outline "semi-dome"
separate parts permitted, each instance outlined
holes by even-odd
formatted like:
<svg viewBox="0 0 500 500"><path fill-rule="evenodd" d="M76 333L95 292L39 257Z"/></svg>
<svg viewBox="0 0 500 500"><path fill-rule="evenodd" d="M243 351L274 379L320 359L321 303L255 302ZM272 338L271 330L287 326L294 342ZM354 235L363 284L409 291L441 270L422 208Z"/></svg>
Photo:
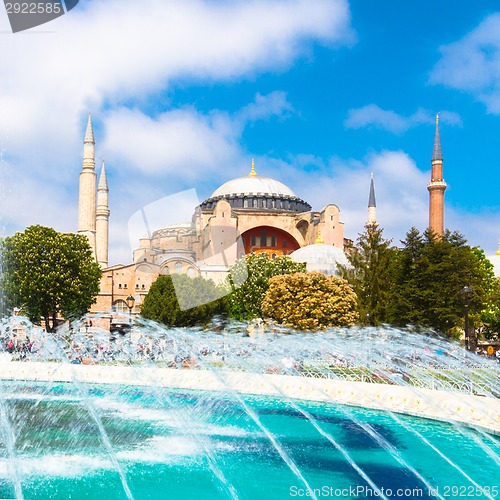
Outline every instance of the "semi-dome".
<svg viewBox="0 0 500 500"><path fill-rule="evenodd" d="M290 256L293 261L298 262L306 263L306 268L308 272L316 271L328 275L338 275L338 264L346 266L350 266L349 262L344 252L340 249L331 245L314 243L314 244L305 246L291 253Z"/></svg>
<svg viewBox="0 0 500 500"><path fill-rule="evenodd" d="M311 210L311 206L303 200L297 197L293 191L287 186L278 180L269 177L261 176L256 174L253 162L252 163L252 170L248 176L240 177L231 180L225 183L213 192L211 196L200 205L202 210L212 210L217 202L222 199L228 201L233 209L249 210L307 212Z"/></svg>

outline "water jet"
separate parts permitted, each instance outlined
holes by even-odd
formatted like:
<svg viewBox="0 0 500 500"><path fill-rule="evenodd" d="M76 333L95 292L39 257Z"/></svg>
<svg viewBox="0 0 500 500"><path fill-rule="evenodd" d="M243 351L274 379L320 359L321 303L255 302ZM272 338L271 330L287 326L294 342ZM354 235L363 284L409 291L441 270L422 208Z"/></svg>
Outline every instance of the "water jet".
<svg viewBox="0 0 500 500"><path fill-rule="evenodd" d="M32 349L23 351L23 341L9 354L5 348L17 319L10 318L1 324L0 405L3 428L0 461L0 498L69 498L150 498L287 498L291 496L333 496L390 498L398 491L407 498L448 498L473 490L485 498L496 498L500 443L500 388L498 363L466 353L458 345L437 337L385 327L334 329L318 333L286 333L277 327L264 327L265 334L244 338L245 325L228 325L224 330L170 329L145 321L128 334L110 342L109 333L61 330L51 336L26 322L26 341L30 341Z"/></svg>

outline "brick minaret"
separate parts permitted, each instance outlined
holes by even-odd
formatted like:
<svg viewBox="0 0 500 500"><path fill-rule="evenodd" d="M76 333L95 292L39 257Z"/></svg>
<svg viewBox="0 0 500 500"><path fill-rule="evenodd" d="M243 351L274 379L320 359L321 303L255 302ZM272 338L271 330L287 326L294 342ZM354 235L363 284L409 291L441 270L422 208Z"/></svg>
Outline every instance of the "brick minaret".
<svg viewBox="0 0 500 500"><path fill-rule="evenodd" d="M442 236L444 231L444 193L447 186L443 178L442 172L443 162L439 130L439 115L436 115L436 128L432 161L432 169L431 180L428 184L429 197L429 228L437 235Z"/></svg>

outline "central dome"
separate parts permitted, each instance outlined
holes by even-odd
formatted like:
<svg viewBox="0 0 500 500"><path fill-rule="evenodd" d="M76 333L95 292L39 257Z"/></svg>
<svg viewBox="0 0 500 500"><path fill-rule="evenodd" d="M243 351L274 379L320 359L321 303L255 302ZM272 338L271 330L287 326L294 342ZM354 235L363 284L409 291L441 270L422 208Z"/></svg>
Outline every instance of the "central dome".
<svg viewBox="0 0 500 500"><path fill-rule="evenodd" d="M278 196L283 196L296 197L295 193L286 185L272 178L255 175L256 176L247 176L236 178L225 183L213 192L210 198L232 195L255 195Z"/></svg>
<svg viewBox="0 0 500 500"><path fill-rule="evenodd" d="M230 204L233 209L246 211L287 212L305 212L311 210L311 206L301 199L297 197L293 191L283 183L271 178L257 175L255 171L253 159L252 162L252 169L249 175L231 180L225 183L213 192L211 196L200 205L202 210L212 210L219 200L224 199Z"/></svg>

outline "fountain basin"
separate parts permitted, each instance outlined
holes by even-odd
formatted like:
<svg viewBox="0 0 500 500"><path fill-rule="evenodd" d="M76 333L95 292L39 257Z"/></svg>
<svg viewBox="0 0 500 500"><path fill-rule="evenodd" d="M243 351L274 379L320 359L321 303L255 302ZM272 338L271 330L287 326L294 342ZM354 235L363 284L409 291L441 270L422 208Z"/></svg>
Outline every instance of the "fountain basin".
<svg viewBox="0 0 500 500"><path fill-rule="evenodd" d="M458 426L402 415L396 419L387 412L318 401L291 401L281 397L234 394L226 382L224 391L161 387L143 380L143 385L101 384L79 381L79 386L73 382L2 381L3 401L15 426L16 462L21 490L25 498L80 499L246 498L254 499L331 496L357 498L403 496L407 498L455 497L453 489L479 488L484 498L494 498L498 464L495 454L500 446L498 438ZM2 454L0 458L0 497L14 498L8 475L9 458ZM179 370L186 385L211 378L189 370ZM77 367L72 373L62 370L60 376L86 372L89 379L103 374L97 367ZM92 414L97 415L111 444L110 451L104 445ZM372 486L351 466L351 462L386 495L377 495ZM114 463L120 464L129 494L124 491ZM281 452L297 467L300 477L283 461ZM273 381L289 382L290 376L272 376ZM242 374L235 374L234 385L243 384ZM272 436L279 448L270 443L267 433ZM258 415L258 426L251 414Z"/></svg>
<svg viewBox="0 0 500 500"><path fill-rule="evenodd" d="M345 329L326 331L316 335L271 332L251 338L242 336L240 328L223 332L180 329L168 330L150 323L129 335L112 341L105 335L87 337L86 332L63 332L53 337L33 328L29 337L34 348L0 353L0 409L2 424L0 448L0 498L11 498L123 498L228 498L353 497L451 498L465 492L493 500L500 494L495 488L500 462L500 421L498 365L465 352L459 346L439 338L390 329Z"/></svg>
<svg viewBox="0 0 500 500"><path fill-rule="evenodd" d="M274 374L258 374L243 372L198 370L145 367L102 365L76 365L44 362L16 363L0 362L0 379L11 380L26 380L44 382L72 382L76 380L92 384L111 384L206 390L227 392L229 390L244 394L272 396L314 401L332 402L390 411L443 421L453 421L500 436L500 400L488 397L406 386L349 381L334 379L322 379Z"/></svg>

